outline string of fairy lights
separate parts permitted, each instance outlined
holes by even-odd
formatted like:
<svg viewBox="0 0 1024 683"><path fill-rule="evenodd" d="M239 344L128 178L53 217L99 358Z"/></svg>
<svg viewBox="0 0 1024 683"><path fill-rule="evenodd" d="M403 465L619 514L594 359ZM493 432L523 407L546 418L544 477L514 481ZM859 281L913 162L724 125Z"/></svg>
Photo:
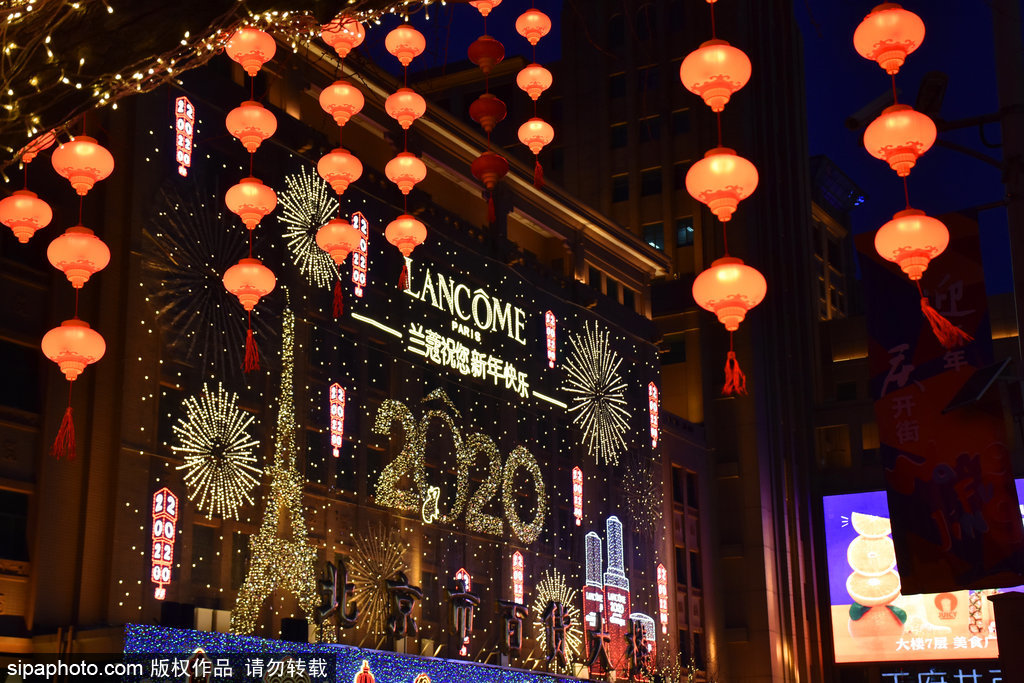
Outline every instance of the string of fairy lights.
<svg viewBox="0 0 1024 683"><path fill-rule="evenodd" d="M559 595L575 613L576 642L571 651L581 653L582 629L579 611L580 562L573 547L578 536L571 512L570 461L545 457L548 453L569 454L579 445L569 417L546 406L508 406L508 396L485 385L462 386L445 401L436 393L434 410L418 409L418 399L433 388L420 366L366 335L366 329L349 319L322 331L318 292L293 286L294 309L304 311L291 322L293 332L282 334L282 388L276 407L262 399L262 381L237 378L245 385L234 405L258 412L275 407L278 414L273 463L264 470L270 485L268 498L238 502L236 517L199 505L180 524L195 523L199 514L222 518L219 540L222 547L259 524L249 543L215 555L240 563L247 554L261 570L250 570L240 594L234 629L260 630L267 601L275 615L310 614L315 599L308 589L317 557L345 554L358 603L373 585L402 568L416 584L432 574L435 587L446 585L455 567L466 566L473 575L474 590L489 598L512 598L511 552L527 551L525 578L530 597ZM376 415L379 430L346 428L341 457L336 462L316 451L316 435L324 430L305 415L322 415L325 398L320 378L339 381L349 392L350 408L371 415L378 395L387 395ZM309 232L316 191L314 183L289 185L286 174L279 220L294 272L315 288L318 284L310 268L303 270L299 254L309 246L287 243ZM606 452L585 467L586 529L600 523L598 516L621 502L609 480L619 476ZM604 334L604 349L578 361L604 370L613 397L625 375L618 364L641 355L635 343L621 336L611 337L592 324L595 340ZM503 291L516 291L528 309L542 311L551 306L523 288L522 278L504 265L484 259L477 267ZM374 301L374 318L382 324L401 328L405 295L389 286ZM202 586L189 586L188 563L219 561L199 551L181 554L168 594L183 597ZM483 659L500 622L500 614L483 608L478 614L474 649ZM452 456L439 465L437 449L427 439L428 429L460 434L460 444L452 437ZM265 533L281 504L292 510L290 542ZM177 361L162 371L166 385L186 388L198 373ZM648 543L635 539L638 561L630 569L637 581L654 576ZM458 243L433 245L425 258L453 264L465 258ZM602 438L624 439L615 418L630 422L632 413L613 411L596 421L606 420ZM427 593L416 614L441 613L448 603L442 590ZM341 634L342 641L359 642L376 628L372 617L361 615L359 628ZM359 558L386 550L392 560L377 560L378 571L360 575ZM370 507L369 519L387 521L387 534L365 524L365 500L371 499L385 514ZM157 481L174 486L181 462L171 459ZM437 516L429 523L423 520L424 499L436 488ZM205 586L224 605L233 603L231 586ZM388 214L375 208L375 199L363 191L363 209L372 220ZM566 330L579 329L584 316L559 314L559 325ZM395 464L411 477L395 476L390 489L382 484L385 469ZM140 425L140 442L157 449L153 430ZM427 633L439 643L446 639L434 616ZM163 406L164 416L174 419L181 408ZM151 282L141 286L148 297L157 297ZM295 210L288 210L284 196L294 193ZM285 358L306 358L300 370ZM286 454L286 467L277 467L277 454ZM443 478L449 460L459 466ZM140 324L153 336L152 320ZM569 371L564 367L551 370L559 377ZM162 160L158 149L146 161ZM506 417L491 419L495 407ZM279 558L274 567L260 558ZM462 467L475 461L475 474ZM212 366L200 363L200 376ZM262 524L256 515L266 506ZM558 338L565 346L571 333ZM173 390L165 395L173 407Z"/></svg>

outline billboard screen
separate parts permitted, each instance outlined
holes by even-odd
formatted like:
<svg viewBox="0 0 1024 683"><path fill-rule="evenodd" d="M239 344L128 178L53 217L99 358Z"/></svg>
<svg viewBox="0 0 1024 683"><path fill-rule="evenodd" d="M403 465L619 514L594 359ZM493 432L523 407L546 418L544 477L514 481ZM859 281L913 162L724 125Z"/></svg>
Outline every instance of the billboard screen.
<svg viewBox="0 0 1024 683"><path fill-rule="evenodd" d="M998 654L992 606L987 597L998 590L963 590L932 594L904 595L901 590L885 491L826 496L823 500L828 574L835 661L841 663L984 658L996 658ZM1024 500L1024 479L1017 479L1016 486L1018 501ZM1010 590L1024 590L1022 586Z"/></svg>

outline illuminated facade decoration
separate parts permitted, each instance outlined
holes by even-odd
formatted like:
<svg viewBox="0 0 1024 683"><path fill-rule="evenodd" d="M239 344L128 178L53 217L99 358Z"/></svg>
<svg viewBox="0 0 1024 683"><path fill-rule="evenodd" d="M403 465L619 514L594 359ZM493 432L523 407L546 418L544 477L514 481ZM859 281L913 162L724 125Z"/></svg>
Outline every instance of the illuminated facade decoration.
<svg viewBox="0 0 1024 683"><path fill-rule="evenodd" d="M620 484L632 529L635 533L652 541L664 536L663 513L663 481L661 460L645 450L638 449L630 453L623 468Z"/></svg>
<svg viewBox="0 0 1024 683"><path fill-rule="evenodd" d="M662 635L668 635L668 624L669 620L668 613L668 575L664 564L657 565L657 584L658 602L659 618Z"/></svg>
<svg viewBox="0 0 1024 683"><path fill-rule="evenodd" d="M284 176L285 189L278 194L279 212L277 216L283 230L283 236L292 260L309 283L317 287L328 287L337 276L335 266L330 255L317 245L316 236L318 230L335 216L339 204L326 182L317 174L302 166L299 171Z"/></svg>
<svg viewBox="0 0 1024 683"><path fill-rule="evenodd" d="M172 428L179 442L171 448L173 452L184 457L184 463L175 469L183 470L189 497L204 515L237 518L242 504L253 504L251 494L261 470L256 465L254 449L259 443L248 434L255 417L237 407L237 395L227 392L221 384L215 391L207 385L198 397L187 397L183 403L185 414Z"/></svg>
<svg viewBox="0 0 1024 683"><path fill-rule="evenodd" d="M557 347L556 344L556 317L550 310L545 313L546 350L549 368L555 368Z"/></svg>
<svg viewBox="0 0 1024 683"><path fill-rule="evenodd" d="M367 285L369 241L370 237L367 219L361 212L354 212L351 217L351 223L361 234L359 249L352 253L352 281L354 285L354 292L357 297L363 297L364 289Z"/></svg>
<svg viewBox="0 0 1024 683"><path fill-rule="evenodd" d="M175 155L178 173L183 177L187 176L191 165L194 131L196 119L194 106L188 98L183 95L175 99Z"/></svg>
<svg viewBox="0 0 1024 683"><path fill-rule="evenodd" d="M581 526L583 515L583 492L584 480L582 471L578 466L573 468L572 474L573 513L576 526Z"/></svg>
<svg viewBox="0 0 1024 683"><path fill-rule="evenodd" d="M585 446L598 464L618 465L619 453L627 447L626 437L630 415L624 395L626 384L619 371L623 358L610 347L610 331L600 331L598 324L587 321L581 334L570 335L571 352L564 365L567 373L564 388L573 398L568 410L574 415L573 421L583 432Z"/></svg>
<svg viewBox="0 0 1024 683"><path fill-rule="evenodd" d="M332 383L329 389L329 399L330 403L329 412L332 454L333 456L338 459L343 442L344 432L344 421L346 398L346 391L337 383Z"/></svg>
<svg viewBox="0 0 1024 683"><path fill-rule="evenodd" d="M649 669L651 664L656 658L657 654L656 635L657 629L655 620L647 614L636 612L629 614L629 621L631 633L636 632L641 636L644 642L644 648L646 651L644 655L644 668Z"/></svg>
<svg viewBox="0 0 1024 683"><path fill-rule="evenodd" d="M473 614L480 601L479 597L471 592L472 588L471 576L465 568L460 568L455 575L455 584L449 594L449 598L452 602L452 611L451 626L461 638L462 642L459 654L464 657L468 655L468 647L470 643L469 633L473 630Z"/></svg>
<svg viewBox="0 0 1024 683"><path fill-rule="evenodd" d="M349 559L350 577L354 586L354 598L363 624L375 634L382 634L389 614L390 597L387 589L386 580L408 570L408 564L405 558L408 548L397 528L378 525L355 537L355 548Z"/></svg>
<svg viewBox="0 0 1024 683"><path fill-rule="evenodd" d="M273 465L267 468L271 494L265 505L263 521L257 534L251 536L249 547L250 565L239 590L235 606L231 614L230 626L233 633L250 634L255 630L262 605L279 588L295 595L303 612L312 623L319 605L315 567L317 550L307 542L307 527L302 501L304 479L297 469L297 450L293 379L294 359L295 317L291 309L285 309L282 324L281 378Z"/></svg>
<svg viewBox="0 0 1024 683"><path fill-rule="evenodd" d="M657 387L654 382L650 382L648 386L648 396L650 419L650 431L652 448L657 448L659 436L659 392Z"/></svg>
<svg viewBox="0 0 1024 683"><path fill-rule="evenodd" d="M598 613L602 615L603 626L609 636L609 657L612 662L619 662L624 655L630 626L631 608L630 582L625 573L622 522L615 516L610 516L606 522L606 532L608 563L603 572L602 543L600 536L594 532L590 532L585 536L586 566L585 582L583 596L584 616L587 628L593 630L599 626ZM595 662L592 673L605 673L600 668L600 662Z"/></svg>
<svg viewBox="0 0 1024 683"><path fill-rule="evenodd" d="M512 577L514 602L520 604L524 604L524 559L521 552L515 551L512 557Z"/></svg>
<svg viewBox="0 0 1024 683"><path fill-rule="evenodd" d="M548 642L548 630L552 627L549 608L553 603L560 606L558 617L554 626L559 630L564 626L564 631L558 636L564 644L565 663L558 657L552 657L549 661L553 669L567 672L572 670L572 663L580 652L582 633L580 614L577 604L578 592L567 585L565 576L557 570L544 570L541 580L537 584L533 603L530 610L534 617L534 637L540 643ZM547 612L549 616L545 618Z"/></svg>
<svg viewBox="0 0 1024 683"><path fill-rule="evenodd" d="M174 557L174 546L176 534L176 523L178 519L178 498L166 486L154 493L152 507L151 546L151 581L156 584L154 595L157 600L164 600L166 596L166 585L170 583Z"/></svg>

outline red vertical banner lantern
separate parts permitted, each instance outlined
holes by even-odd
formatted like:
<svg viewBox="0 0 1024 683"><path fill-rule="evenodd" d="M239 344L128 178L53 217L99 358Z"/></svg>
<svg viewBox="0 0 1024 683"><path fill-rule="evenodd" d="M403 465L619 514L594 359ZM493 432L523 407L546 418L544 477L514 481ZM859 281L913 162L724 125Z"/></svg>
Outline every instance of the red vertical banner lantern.
<svg viewBox="0 0 1024 683"><path fill-rule="evenodd" d="M194 106L187 97L182 96L175 99L175 157L178 172L182 177L186 177L191 166L195 124L196 119Z"/></svg>
<svg viewBox="0 0 1024 683"><path fill-rule="evenodd" d="M368 262L368 243L370 239L367 220L361 212L353 212L351 220L351 224L360 234L359 248L353 252L352 263L352 281L355 287L354 292L357 297L362 297L367 284Z"/></svg>
<svg viewBox="0 0 1024 683"><path fill-rule="evenodd" d="M656 448L659 438L659 392L657 387L654 382L650 382L648 388L650 423L650 432L652 448Z"/></svg>
<svg viewBox="0 0 1024 683"><path fill-rule="evenodd" d="M178 519L178 498L165 486L153 495L151 534L151 582L155 584L154 597L158 600L164 600L166 596L166 586L170 583L174 557L174 547L176 532L176 523Z"/></svg>
<svg viewBox="0 0 1024 683"><path fill-rule="evenodd" d="M659 618L662 635L668 635L668 600L667 571L663 563L657 566L657 586L659 609Z"/></svg>
<svg viewBox="0 0 1024 683"><path fill-rule="evenodd" d="M332 383L329 389L329 412L332 455L336 458L340 457L340 450L343 444L344 430L344 419L346 399L346 391L337 383Z"/></svg>
<svg viewBox="0 0 1024 683"><path fill-rule="evenodd" d="M545 312L546 351L549 368L555 368L557 346L556 343L556 318L551 310Z"/></svg>
<svg viewBox="0 0 1024 683"><path fill-rule="evenodd" d="M584 480L583 473L577 465L572 471L573 514L575 519L575 526L581 526L583 515L583 494Z"/></svg>
<svg viewBox="0 0 1024 683"><path fill-rule="evenodd" d="M515 551L512 557L512 570L513 596L515 603L524 604L524 560L523 556L519 551Z"/></svg>

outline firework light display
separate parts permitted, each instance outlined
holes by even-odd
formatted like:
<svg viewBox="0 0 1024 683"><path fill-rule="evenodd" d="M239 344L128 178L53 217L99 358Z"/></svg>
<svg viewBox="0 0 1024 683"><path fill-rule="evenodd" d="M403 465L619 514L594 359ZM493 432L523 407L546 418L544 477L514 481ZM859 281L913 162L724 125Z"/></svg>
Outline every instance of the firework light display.
<svg viewBox="0 0 1024 683"><path fill-rule="evenodd" d="M303 166L297 172L284 176L285 189L278 193L279 210L277 217L283 229L283 236L292 260L309 283L317 287L328 287L339 274L329 255L318 246L315 239L317 231L332 218L336 216L339 204L332 190L320 176Z"/></svg>
<svg viewBox="0 0 1024 683"><path fill-rule="evenodd" d="M237 408L237 396L218 385L215 391L206 386L198 397L187 397L183 403L185 414L172 428L179 442L171 448L173 452L184 456L184 463L176 468L183 471L189 497L204 514L237 519L240 507L245 503L253 503L251 494L260 473L253 450L259 443L248 434L255 417Z"/></svg>

